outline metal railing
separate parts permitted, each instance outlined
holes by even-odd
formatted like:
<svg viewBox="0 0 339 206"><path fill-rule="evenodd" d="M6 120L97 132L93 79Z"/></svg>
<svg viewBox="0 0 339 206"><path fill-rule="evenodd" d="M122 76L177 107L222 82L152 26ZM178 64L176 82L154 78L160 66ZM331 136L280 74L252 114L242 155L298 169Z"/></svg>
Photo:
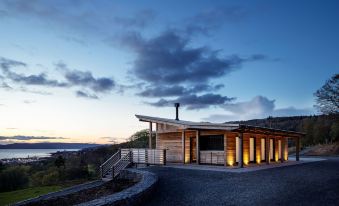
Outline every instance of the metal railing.
<svg viewBox="0 0 339 206"><path fill-rule="evenodd" d="M162 149L156 149L134 148L130 148L128 149L121 149L121 155L128 154L126 153L131 152L132 158L132 163L141 164L161 165L166 165L166 150Z"/></svg>
<svg viewBox="0 0 339 206"><path fill-rule="evenodd" d="M120 150L113 155L100 166L101 177L103 178L104 177L112 171L112 169L113 165L117 163L121 158L121 152Z"/></svg>
<svg viewBox="0 0 339 206"><path fill-rule="evenodd" d="M131 151L127 153L128 154L123 155L121 159L114 164L112 168L112 177L113 179L119 175L121 171L122 170L129 166L131 163L132 165L132 153Z"/></svg>

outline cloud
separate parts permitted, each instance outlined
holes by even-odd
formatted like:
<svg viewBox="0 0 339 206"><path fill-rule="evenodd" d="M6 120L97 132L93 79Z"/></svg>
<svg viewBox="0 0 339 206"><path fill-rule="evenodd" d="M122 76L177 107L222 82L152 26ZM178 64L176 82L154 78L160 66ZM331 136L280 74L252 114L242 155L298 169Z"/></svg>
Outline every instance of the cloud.
<svg viewBox="0 0 339 206"><path fill-rule="evenodd" d="M314 110L311 108L307 108L299 109L292 107L285 108L281 108L277 109L275 105L275 100L271 100L266 97L262 96L257 96L249 101L239 102L231 104L227 104L220 106L225 110L224 114L213 114L208 117L204 118L205 121L220 122L240 120L247 120L252 119L265 118L269 116L290 116L305 115L309 115L314 114Z"/></svg>
<svg viewBox="0 0 339 206"><path fill-rule="evenodd" d="M84 72L75 70L71 71L69 70L65 73L65 77L68 83L74 86L81 86L87 88L89 88L95 92L105 92L110 91L115 87L115 83L113 79L108 78L104 77L100 78L94 78L91 72Z"/></svg>
<svg viewBox="0 0 339 206"><path fill-rule="evenodd" d="M25 67L27 67L27 64L23 62L0 57L0 67L4 76L12 81L17 83L21 83L27 85L41 85L53 87L65 87L68 85L65 83L61 83L56 80L54 80L48 79L46 74L42 73L41 73L37 75L25 75L17 73L11 70L11 68L20 66Z"/></svg>
<svg viewBox="0 0 339 206"><path fill-rule="evenodd" d="M97 96L93 94L88 94L87 92L81 91L76 91L76 96L78 97L92 99L98 99L98 96Z"/></svg>
<svg viewBox="0 0 339 206"><path fill-rule="evenodd" d="M211 106L219 106L223 105L228 102L233 100L235 99L231 98L217 94L208 93L199 96L194 94L190 95L181 96L175 99L170 100L162 99L158 100L157 102L149 103L150 105L158 107L170 106L172 107L174 103L179 102L183 106L190 110L197 109L202 109L207 108Z"/></svg>
<svg viewBox="0 0 339 206"><path fill-rule="evenodd" d="M4 58L5 57L0 57L0 66L3 70L7 70L12 67L21 66L26 67L27 65L27 64L23 62L10 59Z"/></svg>
<svg viewBox="0 0 339 206"><path fill-rule="evenodd" d="M222 84L215 85L211 83L235 70L239 69L243 63L268 59L265 55L259 54L255 54L245 57L237 55L222 56L220 51L210 49L207 46L195 47L190 46L191 37L179 33L174 30L167 30L154 37L147 39L143 37L140 33L133 32L126 35L121 39L122 44L126 46L136 54L136 58L131 69L131 74L146 85L136 94L143 97L160 98L155 102L147 102L151 105L160 107L170 105L176 101L181 103L189 109L198 109L207 108L210 106L219 106L234 99L220 94L213 93L225 86ZM176 97L171 99L164 99L167 97Z"/></svg>
<svg viewBox="0 0 339 206"><path fill-rule="evenodd" d="M143 39L140 34L132 33L124 37L123 43L133 50L137 55L132 71L136 76L142 80L154 83L167 83L165 84L181 83L188 82L186 83L206 82L211 79L219 77L224 75L239 67L243 62L248 61L248 59L239 57L238 55L233 55L226 57L220 57L219 51L212 50L207 47L198 47L194 48L189 46L189 38L180 35L173 31L169 30L151 39Z"/></svg>
<svg viewBox="0 0 339 206"><path fill-rule="evenodd" d="M67 139L69 138L59 137L53 137L37 136L26 136L18 135L16 136L0 136L0 141L5 140L18 140L22 141L31 140L43 140L60 139Z"/></svg>
<svg viewBox="0 0 339 206"><path fill-rule="evenodd" d="M36 101L34 100L24 100L23 103L28 104L36 103Z"/></svg>
<svg viewBox="0 0 339 206"><path fill-rule="evenodd" d="M62 63L56 64L57 71L61 72L64 79L63 81L48 78L45 73L26 75L21 74L14 72L12 68L20 66L25 67L29 67L26 63L1 57L0 58L0 70L4 76L0 76L0 88L8 90L14 89L5 82L5 80L10 81L15 84L18 84L28 86L34 85L35 86L40 86L51 87L64 88L79 87L82 89L89 90L95 93L106 93L111 91L116 88L116 82L112 78L104 77L95 78L91 72L87 71L72 70L68 68L66 64ZM89 95L88 92L84 92L79 90L75 93L79 97L85 97L94 99L98 99L98 96L95 94ZM42 94L46 94L46 92L32 91L22 86L17 90L25 92L30 92Z"/></svg>
<svg viewBox="0 0 339 206"><path fill-rule="evenodd" d="M12 90L13 88L11 86L4 82L1 82L0 84L0 88L7 90Z"/></svg>

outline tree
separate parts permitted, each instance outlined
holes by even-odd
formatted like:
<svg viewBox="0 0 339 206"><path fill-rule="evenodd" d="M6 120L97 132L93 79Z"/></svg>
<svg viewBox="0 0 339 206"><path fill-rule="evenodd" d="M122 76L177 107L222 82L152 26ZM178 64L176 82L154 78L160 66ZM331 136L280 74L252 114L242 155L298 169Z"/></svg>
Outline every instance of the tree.
<svg viewBox="0 0 339 206"><path fill-rule="evenodd" d="M332 141L339 141L339 122L334 122L331 126L330 134L331 140Z"/></svg>
<svg viewBox="0 0 339 206"><path fill-rule="evenodd" d="M316 104L315 106L317 107L319 111L325 114L339 114L339 74L335 74L328 80L326 82L321 88L314 93L314 95L316 98Z"/></svg>
<svg viewBox="0 0 339 206"><path fill-rule="evenodd" d="M54 162L56 167L60 168L61 166L65 167L65 160L60 154L55 161L56 162Z"/></svg>

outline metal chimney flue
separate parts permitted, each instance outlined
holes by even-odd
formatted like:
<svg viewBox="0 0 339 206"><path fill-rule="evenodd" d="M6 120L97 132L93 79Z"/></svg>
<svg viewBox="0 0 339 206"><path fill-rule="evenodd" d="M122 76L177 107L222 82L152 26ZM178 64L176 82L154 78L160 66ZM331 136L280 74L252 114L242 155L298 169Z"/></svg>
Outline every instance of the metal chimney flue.
<svg viewBox="0 0 339 206"><path fill-rule="evenodd" d="M176 116L175 120L179 120L179 111L180 103L175 103L174 105L176 108Z"/></svg>

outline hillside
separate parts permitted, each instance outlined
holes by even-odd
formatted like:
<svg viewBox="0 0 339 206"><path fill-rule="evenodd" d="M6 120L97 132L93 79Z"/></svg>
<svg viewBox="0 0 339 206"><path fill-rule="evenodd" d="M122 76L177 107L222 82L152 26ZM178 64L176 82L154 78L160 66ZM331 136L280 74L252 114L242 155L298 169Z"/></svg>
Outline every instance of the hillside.
<svg viewBox="0 0 339 206"><path fill-rule="evenodd" d="M281 129L302 132L306 133L306 136L302 140L303 145L310 145L321 144L331 142L339 141L339 115L314 115L312 116L303 116L281 117L272 117L264 119L256 119L244 121L238 121L226 122L229 123L235 123L251 125L256 126L267 127L271 127L277 129Z"/></svg>

